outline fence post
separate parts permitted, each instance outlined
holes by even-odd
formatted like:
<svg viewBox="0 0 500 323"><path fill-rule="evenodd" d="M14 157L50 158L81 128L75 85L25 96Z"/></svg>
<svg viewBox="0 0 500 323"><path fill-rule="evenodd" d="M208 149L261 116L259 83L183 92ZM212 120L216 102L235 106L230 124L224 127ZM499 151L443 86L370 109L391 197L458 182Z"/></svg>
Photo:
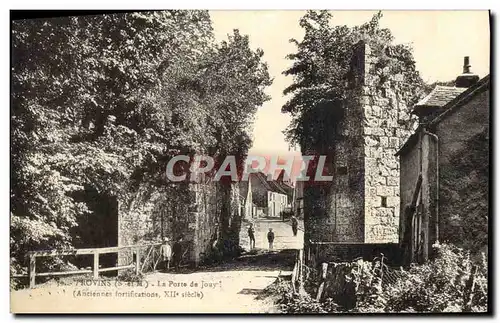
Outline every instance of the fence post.
<svg viewBox="0 0 500 323"><path fill-rule="evenodd" d="M328 263L322 263L322 267L321 282L320 286L319 286L316 298L317 301L320 301L322 296L326 281L327 274L328 268Z"/></svg>
<svg viewBox="0 0 500 323"><path fill-rule="evenodd" d="M302 292L304 288L303 275L304 275L303 270L303 259L304 257L303 253L303 249L300 249L299 252L299 292Z"/></svg>
<svg viewBox="0 0 500 323"><path fill-rule="evenodd" d="M140 250L138 247L136 250L136 262L135 271L136 275L139 275L140 271Z"/></svg>
<svg viewBox="0 0 500 323"><path fill-rule="evenodd" d="M29 256L29 286L30 288L34 288L35 284L36 272L36 255L32 253L30 253Z"/></svg>
<svg viewBox="0 0 500 323"><path fill-rule="evenodd" d="M93 273L93 278L96 279L100 278L99 277L99 252L95 250L94 255Z"/></svg>

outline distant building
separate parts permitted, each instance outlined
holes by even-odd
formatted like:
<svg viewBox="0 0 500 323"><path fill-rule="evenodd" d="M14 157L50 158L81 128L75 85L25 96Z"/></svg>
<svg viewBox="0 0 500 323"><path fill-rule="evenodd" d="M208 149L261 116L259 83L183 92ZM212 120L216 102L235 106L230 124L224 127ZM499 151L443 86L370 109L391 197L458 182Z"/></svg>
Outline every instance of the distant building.
<svg viewBox="0 0 500 323"><path fill-rule="evenodd" d="M414 107L413 111L419 118L419 127L396 154L400 159L400 219L399 242L404 249L406 262L422 262L428 259L432 250L432 244L438 241L443 242L463 243L470 248L481 248L485 246L487 238L489 145L490 83L489 75L480 80L478 76L470 72L469 58L465 57L463 74L457 77L454 87L437 86L431 93Z"/></svg>
<svg viewBox="0 0 500 323"><path fill-rule="evenodd" d="M303 192L304 182L302 181L297 181L295 184L294 188L293 207L294 215L298 217L299 218L303 218L304 214L303 208L304 210Z"/></svg>
<svg viewBox="0 0 500 323"><path fill-rule="evenodd" d="M280 217L282 211L290 210L293 197L293 187L283 180L283 175L278 176L278 180L268 180L267 175L261 172L256 173L250 173L248 181L242 181L240 184L240 195L243 201L242 207L245 211L244 218L248 219L267 216L270 217Z"/></svg>

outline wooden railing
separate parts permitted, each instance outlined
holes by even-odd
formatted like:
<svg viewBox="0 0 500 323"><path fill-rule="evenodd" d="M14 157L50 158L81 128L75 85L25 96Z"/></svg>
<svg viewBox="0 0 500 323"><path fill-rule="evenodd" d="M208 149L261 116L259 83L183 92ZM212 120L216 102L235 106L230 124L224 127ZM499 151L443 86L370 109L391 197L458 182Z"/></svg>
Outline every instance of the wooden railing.
<svg viewBox="0 0 500 323"><path fill-rule="evenodd" d="M29 287L34 288L36 281L36 277L88 274L92 273L94 279L98 279L101 272L118 271L128 269L135 268L136 275L143 272L148 261L151 260L151 269L154 271L161 257L159 249L162 243L152 243L154 244L137 245L116 247L94 248L63 250L52 250L32 251L28 253L29 258L28 275L11 275L11 278L29 278ZM36 273L36 259L43 257L78 256L93 255L93 265L92 270L87 269L70 271ZM106 254L116 253L127 250L132 251L135 256L135 263L132 259L132 264L105 268L99 268L99 255ZM147 248L146 258L141 263L141 249Z"/></svg>

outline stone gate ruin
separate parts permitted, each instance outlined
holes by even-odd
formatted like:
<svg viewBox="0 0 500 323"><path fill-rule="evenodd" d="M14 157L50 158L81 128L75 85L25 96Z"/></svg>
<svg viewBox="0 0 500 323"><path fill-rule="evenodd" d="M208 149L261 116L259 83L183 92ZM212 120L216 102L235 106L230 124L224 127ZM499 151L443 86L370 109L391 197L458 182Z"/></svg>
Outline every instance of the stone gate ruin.
<svg viewBox="0 0 500 323"><path fill-rule="evenodd" d="M345 250L350 245L362 246L392 244L396 245L398 238L400 200L399 191L400 183L399 179L400 171L398 159L395 155L399 147L410 135L417 125L417 120L411 115L405 99L408 95L401 85L404 75L385 75L386 79L382 82L376 72L377 59L366 42L359 42L355 48L351 66L351 77L348 86L351 99L343 101L343 116L336 130L336 139L332 148L326 153L330 156L333 181L326 186L317 187L314 183L305 183L304 191L305 227L305 242L306 258L333 257L338 250ZM321 254L311 255L306 252L318 249L311 246L317 242L329 242L321 247ZM365 254L360 248L359 256ZM354 258L357 253L351 253Z"/></svg>

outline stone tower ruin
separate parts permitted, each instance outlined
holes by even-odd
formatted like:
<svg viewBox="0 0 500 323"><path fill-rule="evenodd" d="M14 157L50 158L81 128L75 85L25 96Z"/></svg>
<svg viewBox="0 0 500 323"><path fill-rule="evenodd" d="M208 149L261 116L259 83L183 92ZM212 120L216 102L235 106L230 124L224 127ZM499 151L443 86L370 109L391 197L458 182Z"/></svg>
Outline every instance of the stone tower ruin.
<svg viewBox="0 0 500 323"><path fill-rule="evenodd" d="M398 149L417 126L416 121L403 99L405 94L397 84L403 80L402 75L390 75L382 83L375 70L377 60L366 43L360 42L356 46L352 59L350 80L348 86L351 98L343 103L343 116L338 127L334 148L328 151L331 171L329 175L333 175L333 181L326 186L314 187L314 183L305 183L304 193L305 223L305 247L311 242L337 242L344 245L353 244L385 244L398 242L400 169L398 159L395 155ZM303 149L306 154L308 149Z"/></svg>

